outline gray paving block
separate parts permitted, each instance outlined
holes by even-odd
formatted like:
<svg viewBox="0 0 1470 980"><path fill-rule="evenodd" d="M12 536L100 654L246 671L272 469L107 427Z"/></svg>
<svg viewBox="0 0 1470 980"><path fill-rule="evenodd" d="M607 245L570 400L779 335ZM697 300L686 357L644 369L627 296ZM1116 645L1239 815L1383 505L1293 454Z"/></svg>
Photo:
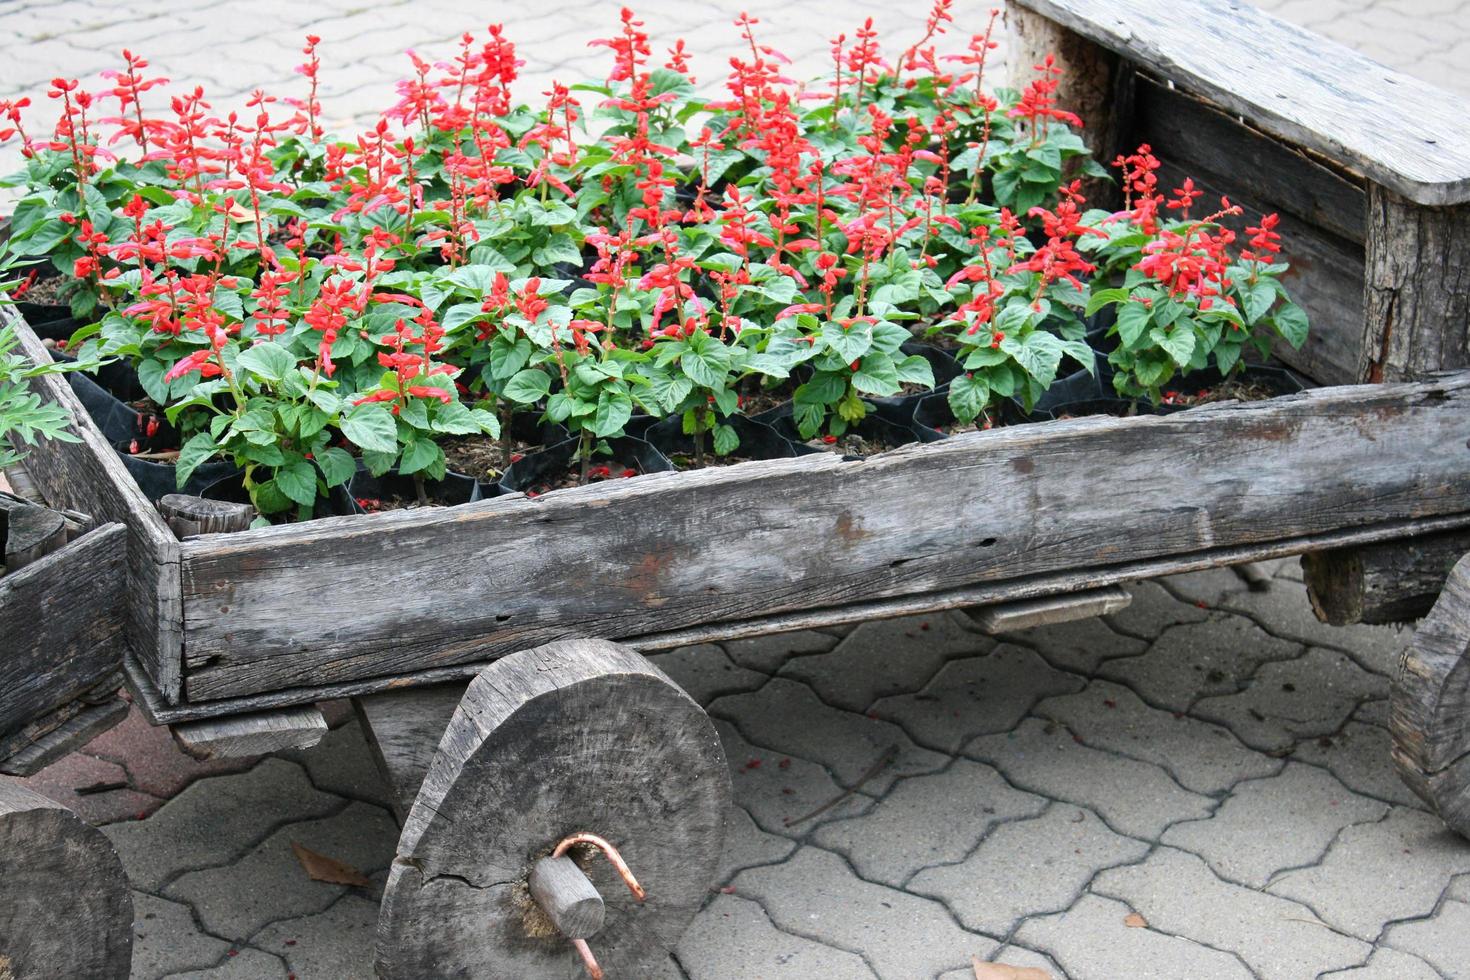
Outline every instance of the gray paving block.
<svg viewBox="0 0 1470 980"><path fill-rule="evenodd" d="M1375 725L1387 729L1389 725L1389 720L1391 708L1389 698L1382 698L1362 702L1354 712L1353 720Z"/></svg>
<svg viewBox="0 0 1470 980"><path fill-rule="evenodd" d="M920 745L949 753L956 752L964 742L977 735L1011 731L1040 698L1080 689L1084 682L1075 675L1053 669L1035 651L1010 643L999 644L986 654L954 660L945 664L921 691L881 699L872 705L871 715L897 723Z"/></svg>
<svg viewBox="0 0 1470 980"><path fill-rule="evenodd" d="M1160 765L1186 788L1203 794L1218 795L1244 778L1259 777L1279 772L1284 763L1247 748L1228 729L1183 715L1150 707L1124 686L1104 680L1092 680L1083 692L1047 699L1033 710L1038 717L1058 721L1089 745Z"/></svg>
<svg viewBox="0 0 1470 980"><path fill-rule="evenodd" d="M310 748L287 750L278 754L303 766L314 785L323 790L346 798L364 801L385 807L391 806L388 792L359 722L352 716L340 726L329 731L318 744Z"/></svg>
<svg viewBox="0 0 1470 980"><path fill-rule="evenodd" d="M322 816L344 805L341 798L315 790L300 767L284 760L267 759L245 774L210 777L196 781L145 821L110 824L103 829L116 848L133 885L153 891L182 871L225 864L246 852L279 824Z"/></svg>
<svg viewBox="0 0 1470 980"><path fill-rule="evenodd" d="M1070 908L1097 871L1141 859L1149 850L1145 843L1113 833L1090 811L1057 803L1040 816L999 826L963 862L922 870L908 883L907 890L943 901L969 930L1005 937L1020 919Z"/></svg>
<svg viewBox="0 0 1470 980"><path fill-rule="evenodd" d="M782 930L860 953L881 977L929 977L968 964L972 955L986 956L998 946L994 941L959 928L939 903L859 879L839 856L807 845L784 864L746 870L734 880L737 894L758 900L773 922Z"/></svg>
<svg viewBox="0 0 1470 980"><path fill-rule="evenodd" d="M817 761L829 768L844 787L852 787L896 745L899 752L892 762L868 781L863 788L878 795L886 790L897 777L937 770L948 760L942 755L916 746L898 726L824 704L803 684L778 676L758 691L716 699L709 708L712 715L734 721L745 736L759 731L761 743L776 751Z"/></svg>
<svg viewBox="0 0 1470 980"><path fill-rule="evenodd" d="M1156 581L1142 581L1127 584L1126 588L1133 598L1129 606L1117 613L1104 617L1105 622L1121 633L1149 640L1156 639L1165 629L1177 625L1205 621L1209 613L1191 602L1181 601Z"/></svg>
<svg viewBox="0 0 1470 980"><path fill-rule="evenodd" d="M1231 951L1247 963L1261 980L1292 980L1357 965L1371 953L1371 945L1325 928L1306 906L1221 880L1195 855L1169 847L1159 847L1142 863L1103 871L1091 885L1091 892L1123 901L1146 919L1150 927L1165 933L1190 937L1211 947Z"/></svg>
<svg viewBox="0 0 1470 980"><path fill-rule="evenodd" d="M1424 810L1425 805L1407 786L1395 770L1391 756L1392 740L1388 731L1378 725L1349 722L1329 737L1303 740L1294 747L1291 758L1328 768L1343 784L1356 792L1374 798Z"/></svg>
<svg viewBox="0 0 1470 980"><path fill-rule="evenodd" d="M1056 668L1078 674L1091 675L1101 663L1113 658L1137 655L1147 648L1144 641L1114 632L1102 619L1090 618L1000 635L1000 639L1014 642L1036 649L1046 661Z"/></svg>
<svg viewBox="0 0 1470 980"><path fill-rule="evenodd" d="M1261 751L1280 752L1292 747L1298 740L1326 736L1336 732L1352 714L1361 700L1386 696L1387 680L1366 672L1344 653L1314 646L1303 656L1290 661L1264 664L1238 693L1200 699L1189 711L1192 715L1225 725L1245 743Z"/></svg>
<svg viewBox="0 0 1470 980"><path fill-rule="evenodd" d="M1061 970L1050 958L1040 953L1014 945L1006 945L992 955L986 962L1016 967L1042 970L1049 978L1063 978ZM975 971L973 967L947 972L939 977L938 980L975 980Z"/></svg>
<svg viewBox="0 0 1470 980"><path fill-rule="evenodd" d="M807 980L816 976L828 980L874 980L876 975L857 954L778 930L758 903L731 895L719 895L698 914L678 942L675 954L691 980Z"/></svg>
<svg viewBox="0 0 1470 980"><path fill-rule="evenodd" d="M1255 888L1262 888L1277 872L1317 861L1344 826L1381 819L1388 811L1387 804L1355 795L1326 771L1296 763L1288 763L1279 775L1244 782L1235 787L1230 796L1209 819L1179 823L1164 832L1162 842L1200 855L1221 878Z"/></svg>
<svg viewBox="0 0 1470 980"><path fill-rule="evenodd" d="M1417 956L1436 967L1447 976L1465 975L1470 969L1470 904L1459 901L1445 901L1432 917L1393 925L1384 934L1382 942L1388 946Z"/></svg>
<svg viewBox="0 0 1470 980"><path fill-rule="evenodd" d="M768 675L736 665L718 644L700 644L680 648L648 658L687 692L699 704L706 705L721 695L754 690L766 682Z"/></svg>
<svg viewBox="0 0 1470 980"><path fill-rule="evenodd" d="M1293 659L1305 652L1301 645L1272 637L1250 620L1239 616L1221 616L1206 622L1169 628L1142 655L1105 662L1097 671L1100 676L1126 684L1152 706L1185 713L1198 698L1234 693L1265 662Z"/></svg>
<svg viewBox="0 0 1470 980"><path fill-rule="evenodd" d="M1445 898L1470 903L1470 874L1455 877L1445 894Z"/></svg>
<svg viewBox="0 0 1470 980"><path fill-rule="evenodd" d="M727 641L721 644L733 662L739 666L769 674L775 674L786 661L795 656L824 652L830 650L838 644L840 638L829 633L810 630L804 630L739 640Z"/></svg>
<svg viewBox="0 0 1470 980"><path fill-rule="evenodd" d="M1248 585L1228 567L1219 567L1165 577L1158 580L1165 589L1182 601L1194 605L1198 608L1216 607L1228 596L1248 590Z"/></svg>
<svg viewBox="0 0 1470 980"><path fill-rule="evenodd" d="M750 867L778 862L790 855L797 845L792 840L765 832L758 827L748 812L738 806L731 806L726 825L726 837L719 866L714 879L717 884L723 884L740 871Z"/></svg>
<svg viewBox="0 0 1470 980"><path fill-rule="evenodd" d="M824 767L804 759L750 745L731 723L716 719L715 724L731 769L734 802L749 813L759 827L767 832L793 837L801 837L823 822L865 812L873 803L873 797L859 790L817 816L793 826L786 823L802 818L841 796L843 791Z"/></svg>
<svg viewBox="0 0 1470 980"><path fill-rule="evenodd" d="M1040 813L1049 803L1043 798L1011 788L994 768L962 758L940 773L912 777L902 780L864 816L828 823L814 832L813 841L844 854L863 878L899 887L918 869L962 860L999 823Z"/></svg>
<svg viewBox="0 0 1470 980"><path fill-rule="evenodd" d="M1063 726L1029 717L1012 733L977 738L964 747L964 754L997 767L1014 786L1045 796L1091 808L1117 831L1153 841L1174 821L1203 818L1209 814L1215 801L1182 788L1160 766L1083 746Z"/></svg>
<svg viewBox="0 0 1470 980"><path fill-rule="evenodd" d="M1445 980L1445 976L1419 958L1403 952L1380 945L1364 964L1341 971L1324 974L1319 980Z"/></svg>
<svg viewBox="0 0 1470 980"><path fill-rule="evenodd" d="M1321 623L1312 611L1304 588L1287 587L1260 593L1245 593L1231 596L1222 603L1222 607L1247 614L1263 623L1269 623L1271 632L1278 636L1308 644L1325 646L1346 651L1364 668L1384 676L1391 676L1398 657L1412 639L1412 630L1388 626L1359 625L1336 627Z"/></svg>
<svg viewBox="0 0 1470 980"><path fill-rule="evenodd" d="M295 823L282 827L243 857L227 866L183 874L166 889L168 897L190 903L209 932L243 942L268 922L284 917L314 914L326 910L348 889L344 886L311 880L293 851L293 842L327 857L342 861L367 875L385 867L392 861L398 836L396 825L385 809L356 802L332 817Z"/></svg>
<svg viewBox="0 0 1470 980"><path fill-rule="evenodd" d="M829 652L800 656L787 660L779 674L806 683L823 701L854 712L865 712L877 698L916 691L925 685L947 660L964 655L983 653L995 645L992 639L961 628L950 614L937 614L863 623Z"/></svg>
<svg viewBox="0 0 1470 980"><path fill-rule="evenodd" d="M1118 901L1088 894L1068 911L1026 920L1017 930L1017 938L1048 953L1064 969L1071 980L1180 980L1184 978L1208 978L1212 980L1255 980L1242 961L1228 953L1206 947L1186 938L1173 936L1148 928L1131 928L1123 923L1132 910Z"/></svg>
<svg viewBox="0 0 1470 980"><path fill-rule="evenodd" d="M321 913L272 922L250 939L253 946L283 956L296 979L374 980L373 958L379 909L378 903L354 894L346 894Z"/></svg>
<svg viewBox="0 0 1470 980"><path fill-rule="evenodd" d="M278 957L251 947L235 947L217 966L169 974L170 980L286 980L288 972L284 962Z"/></svg>
<svg viewBox="0 0 1470 980"><path fill-rule="evenodd" d="M1422 811L1394 807L1382 821L1354 825L1343 830L1319 865L1287 872L1274 879L1266 890L1310 904L1321 918L1341 930L1372 942L1388 922L1429 915L1455 875L1470 872L1470 842L1447 829L1438 818Z"/></svg>
<svg viewBox="0 0 1470 980"><path fill-rule="evenodd" d="M139 891L133 891L134 935L131 977L135 980L151 980L184 970L210 968L220 960L232 946L223 940L203 933L198 927L188 906Z"/></svg>

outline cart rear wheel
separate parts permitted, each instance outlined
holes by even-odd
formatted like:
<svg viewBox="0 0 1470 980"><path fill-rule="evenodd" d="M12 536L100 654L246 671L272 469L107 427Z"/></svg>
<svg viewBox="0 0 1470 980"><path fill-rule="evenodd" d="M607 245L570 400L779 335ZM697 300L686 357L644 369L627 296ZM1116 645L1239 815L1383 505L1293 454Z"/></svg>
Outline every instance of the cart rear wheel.
<svg viewBox="0 0 1470 980"><path fill-rule="evenodd" d="M527 978L584 976L582 958L531 897L528 879L533 866L572 833L594 834L614 845L647 893L637 902L609 862L582 846L568 852L596 887L605 905L604 924L586 942L609 979L652 976L706 897L719 859L730 796L729 775L717 736L702 708L638 653L605 641L564 641L509 656L487 667L468 687L452 718L405 824L385 892L378 933L377 971L386 980L440 976Z"/></svg>

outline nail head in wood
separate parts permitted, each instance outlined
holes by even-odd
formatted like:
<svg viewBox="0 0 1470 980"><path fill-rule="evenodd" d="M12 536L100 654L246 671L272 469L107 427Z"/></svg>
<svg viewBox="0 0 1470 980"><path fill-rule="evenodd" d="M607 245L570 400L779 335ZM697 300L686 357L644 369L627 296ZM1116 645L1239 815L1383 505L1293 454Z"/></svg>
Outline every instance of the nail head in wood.
<svg viewBox="0 0 1470 980"><path fill-rule="evenodd" d="M605 906L598 890L570 857L544 857L535 863L529 878L529 888L533 898L560 932L569 939L586 939L596 934L604 924Z"/></svg>

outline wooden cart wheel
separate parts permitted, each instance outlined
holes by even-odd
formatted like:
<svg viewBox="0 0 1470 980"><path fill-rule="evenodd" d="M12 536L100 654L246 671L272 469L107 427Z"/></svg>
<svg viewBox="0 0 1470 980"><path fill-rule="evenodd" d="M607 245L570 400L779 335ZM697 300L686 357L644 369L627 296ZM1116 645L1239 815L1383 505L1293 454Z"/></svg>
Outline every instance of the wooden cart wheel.
<svg viewBox="0 0 1470 980"><path fill-rule="evenodd" d="M128 883L117 854L105 835L63 806L15 784L0 782L0 980L26 980L30 978L127 978L130 969L133 933L133 905Z"/></svg>
<svg viewBox="0 0 1470 980"><path fill-rule="evenodd" d="M1470 838L1470 554L1455 564L1433 609L1421 623L1400 664L1392 690L1390 725L1394 741L1393 758L1403 780L1455 831Z"/></svg>
<svg viewBox="0 0 1470 980"><path fill-rule="evenodd" d="M405 824L385 891L378 932L377 970L385 980L454 976L482 978L573 978L585 975L582 957L532 897L529 881L533 865L557 874L545 860L569 834L596 834L615 846L647 894L637 902L610 863L579 844L567 853L596 888L606 909L602 926L584 940L609 980L651 977L705 899L719 861L731 791L728 771L717 735L701 707L638 653L605 641L578 640L555 643L509 656L489 666L470 683L446 731ZM595 899L558 910L563 924L589 922Z"/></svg>

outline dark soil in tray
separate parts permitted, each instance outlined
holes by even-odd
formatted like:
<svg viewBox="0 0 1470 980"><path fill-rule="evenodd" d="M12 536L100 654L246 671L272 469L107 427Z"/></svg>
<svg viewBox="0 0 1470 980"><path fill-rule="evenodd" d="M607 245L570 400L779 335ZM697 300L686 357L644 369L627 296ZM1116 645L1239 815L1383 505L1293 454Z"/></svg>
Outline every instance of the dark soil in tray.
<svg viewBox="0 0 1470 980"><path fill-rule="evenodd" d="M514 433L508 442L486 436L469 436L446 440L441 444L449 470L492 484L498 481L508 467L526 456L546 448L545 440L537 438L519 438Z"/></svg>
<svg viewBox="0 0 1470 980"><path fill-rule="evenodd" d="M905 437L901 430L875 427L856 431L850 431L841 436L825 436L807 441L803 444L817 450L840 453L845 456L864 457L880 454L914 442L913 436Z"/></svg>
<svg viewBox="0 0 1470 980"><path fill-rule="evenodd" d="M741 413L748 417L766 416L778 409L783 408L791 401L794 392L799 383L795 378L788 378L770 387L763 387L757 382L751 381L741 385L738 390Z"/></svg>
<svg viewBox="0 0 1470 980"><path fill-rule="evenodd" d="M553 471L533 482L525 492L529 496L536 496L556 490L580 486L584 485L581 477L580 464L573 462L564 468ZM594 462L589 466L587 483L592 484L612 480L629 478L642 475L636 464L630 465L613 461Z"/></svg>

